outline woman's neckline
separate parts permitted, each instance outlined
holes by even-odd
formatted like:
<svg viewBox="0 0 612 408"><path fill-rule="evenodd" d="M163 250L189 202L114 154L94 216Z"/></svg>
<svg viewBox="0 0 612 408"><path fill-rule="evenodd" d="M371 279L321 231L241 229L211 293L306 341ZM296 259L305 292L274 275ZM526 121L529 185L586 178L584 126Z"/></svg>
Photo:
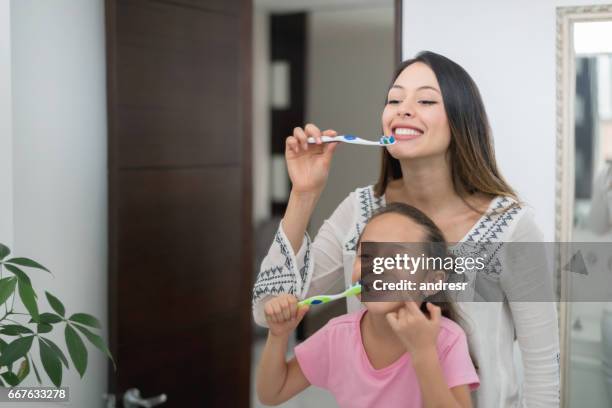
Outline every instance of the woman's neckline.
<svg viewBox="0 0 612 408"><path fill-rule="evenodd" d="M456 244L460 243L465 242L470 235L475 231L485 219L489 217L490 213L494 206L497 202L502 196L498 195L492 198L484 212L471 227L464 235L461 240L457 241ZM386 192L380 197L382 206L385 206L387 201L386 198ZM448 245L452 248L456 246L456 245ZM369 188L373 190L373 185Z"/></svg>

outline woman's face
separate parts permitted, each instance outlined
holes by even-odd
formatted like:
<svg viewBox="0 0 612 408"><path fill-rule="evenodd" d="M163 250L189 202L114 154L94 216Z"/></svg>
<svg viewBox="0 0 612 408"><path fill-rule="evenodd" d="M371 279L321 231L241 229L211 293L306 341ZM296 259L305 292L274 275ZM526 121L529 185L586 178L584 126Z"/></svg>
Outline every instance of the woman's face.
<svg viewBox="0 0 612 408"><path fill-rule="evenodd" d="M395 159L413 159L445 154L450 143L450 130L438 81L433 71L425 63L417 62L405 68L396 79L387 96L387 102L382 114L382 126L385 135L393 135L398 142L386 148Z"/></svg>
<svg viewBox="0 0 612 408"><path fill-rule="evenodd" d="M424 241L425 237L424 229L419 225L407 217L399 214L392 213L388 213L373 218L367 225L362 234L360 242L415 243L420 243ZM387 313L401 307L404 303L397 301L375 301L371 302L363 302L370 312L381 314ZM358 248L353 268L352 281L357 283L361 278L361 248ZM382 272L384 275L378 275L377 279L386 277L385 281L391 281L399 277L395 271ZM406 276L404 277L418 282L423 279L423 272L420 271L412 277ZM361 295L357 296L361 301ZM393 256L390 253L386 256ZM415 292L415 296L420 295ZM370 257L375 255L368 254Z"/></svg>

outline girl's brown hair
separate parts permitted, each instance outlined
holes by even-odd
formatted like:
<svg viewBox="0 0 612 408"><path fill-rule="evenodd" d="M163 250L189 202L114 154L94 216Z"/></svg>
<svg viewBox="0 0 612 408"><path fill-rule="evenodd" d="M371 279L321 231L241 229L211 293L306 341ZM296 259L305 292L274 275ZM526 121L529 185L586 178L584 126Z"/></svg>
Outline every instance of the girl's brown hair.
<svg viewBox="0 0 612 408"><path fill-rule="evenodd" d="M433 70L440 86L451 134L451 138L448 153L450 157L453 185L458 195L463 198L469 194L479 192L492 196L502 195L511 197L518 201L518 197L502 176L497 167L489 122L479 90L470 76L460 65L441 55L428 51L422 51L415 58L404 61L397 67L390 88L405 68L417 62L424 63ZM375 195L379 197L384 194L389 182L402 177L400 162L391 156L387 149L382 149L382 158L381 169L378 180L374 188ZM470 208L474 209L467 201Z"/></svg>

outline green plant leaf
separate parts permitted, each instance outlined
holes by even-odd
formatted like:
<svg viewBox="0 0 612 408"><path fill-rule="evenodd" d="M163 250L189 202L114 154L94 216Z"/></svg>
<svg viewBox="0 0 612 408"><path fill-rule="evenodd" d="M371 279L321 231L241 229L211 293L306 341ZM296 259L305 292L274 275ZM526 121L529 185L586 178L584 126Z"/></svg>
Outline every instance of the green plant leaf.
<svg viewBox="0 0 612 408"><path fill-rule="evenodd" d="M47 374L51 380L53 384L57 387L61 387L62 375L62 364L60 358L57 354L46 342L39 338L40 359Z"/></svg>
<svg viewBox="0 0 612 408"><path fill-rule="evenodd" d="M63 352L54 342L47 338L41 336L38 338L43 339L43 340L56 354L67 368L69 368L69 364L68 361Z"/></svg>
<svg viewBox="0 0 612 408"><path fill-rule="evenodd" d="M38 321L39 317L38 307L36 302L37 296L34 290L31 285L31 282L28 276L22 271L18 268L12 265L5 264L5 268L17 276L18 282L18 291L22 302L34 320L34 321Z"/></svg>
<svg viewBox="0 0 612 408"><path fill-rule="evenodd" d="M53 313L50 313L47 312L40 314L39 319L39 323L55 324L60 322L63 321L63 318ZM30 320L29 323L34 323L34 320Z"/></svg>
<svg viewBox="0 0 612 408"><path fill-rule="evenodd" d="M1 374L0 375L10 386L15 386L19 384L21 382L19 378L13 373L9 371Z"/></svg>
<svg viewBox="0 0 612 408"><path fill-rule="evenodd" d="M5 387L5 386L4 382L0 379L0 386Z"/></svg>
<svg viewBox="0 0 612 408"><path fill-rule="evenodd" d="M37 333L40 334L51 332L53 327L52 326L51 324L45 323L39 323L37 326Z"/></svg>
<svg viewBox="0 0 612 408"><path fill-rule="evenodd" d="M49 292L45 292L48 302L55 312L62 316L63 317L65 317L65 308L61 301L50 293Z"/></svg>
<svg viewBox="0 0 612 408"><path fill-rule="evenodd" d="M42 382L37 368L33 360L32 361L32 367L34 371L35 375L37 379L38 384L42 384Z"/></svg>
<svg viewBox="0 0 612 408"><path fill-rule="evenodd" d="M4 262L18 265L23 266L30 267L47 271L47 272L51 273L47 268L35 261L28 258L20 257L15 257L17 258L12 258L5 261Z"/></svg>
<svg viewBox="0 0 612 408"><path fill-rule="evenodd" d="M0 355L2 354L5 347L8 343L7 343L3 340L0 337Z"/></svg>
<svg viewBox="0 0 612 408"><path fill-rule="evenodd" d="M0 280L0 304L2 304L13 294L17 281L16 277L8 277Z"/></svg>
<svg viewBox="0 0 612 408"><path fill-rule="evenodd" d="M0 328L0 334L2 334L10 336L15 336L21 334L33 334L32 330L24 326L17 324L8 324L10 325L5 325Z"/></svg>
<svg viewBox="0 0 612 408"><path fill-rule="evenodd" d="M88 329L83 326L76 324L72 325L86 336L89 341L96 347L110 358L113 363L116 372L116 365L114 360L110 352L101 337L93 333Z"/></svg>
<svg viewBox="0 0 612 408"><path fill-rule="evenodd" d="M98 319L95 317L91 315L83 313L75 313L68 319L74 322L79 323L83 325L95 328L100 328L102 327Z"/></svg>
<svg viewBox="0 0 612 408"><path fill-rule="evenodd" d="M0 366L8 366L20 358L26 355L30 349L33 341L33 336L27 336L25 337L21 337L6 345L0 357Z"/></svg>
<svg viewBox="0 0 612 408"><path fill-rule="evenodd" d="M8 264L4 264L7 270L14 274L18 279L19 281L23 281L27 283L31 286L31 281L30 279L25 272L13 265Z"/></svg>
<svg viewBox="0 0 612 408"><path fill-rule="evenodd" d="M76 331L67 323L65 330L65 338L67 347L72 360L82 379L87 367L87 363L88 359L87 350L82 340Z"/></svg>
<svg viewBox="0 0 612 408"><path fill-rule="evenodd" d="M36 295L31 285L19 279L18 285L18 289L21 300L25 307L28 311L35 322L39 322L39 313L37 304L36 299Z"/></svg>
<svg viewBox="0 0 612 408"><path fill-rule="evenodd" d="M27 355L24 360L23 360L17 373L17 376L20 382L24 380L28 375L30 371L29 359L28 359Z"/></svg>
<svg viewBox="0 0 612 408"><path fill-rule="evenodd" d="M7 256L10 254L10 249L6 246L0 243L0 261L1 261Z"/></svg>

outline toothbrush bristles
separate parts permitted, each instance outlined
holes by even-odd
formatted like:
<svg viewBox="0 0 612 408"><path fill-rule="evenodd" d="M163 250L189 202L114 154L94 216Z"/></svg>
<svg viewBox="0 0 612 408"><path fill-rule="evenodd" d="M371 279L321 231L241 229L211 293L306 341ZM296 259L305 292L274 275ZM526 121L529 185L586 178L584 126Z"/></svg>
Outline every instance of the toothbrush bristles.
<svg viewBox="0 0 612 408"><path fill-rule="evenodd" d="M393 136L385 136L383 135L380 139L380 144L386 145L390 144L394 144L395 140Z"/></svg>

